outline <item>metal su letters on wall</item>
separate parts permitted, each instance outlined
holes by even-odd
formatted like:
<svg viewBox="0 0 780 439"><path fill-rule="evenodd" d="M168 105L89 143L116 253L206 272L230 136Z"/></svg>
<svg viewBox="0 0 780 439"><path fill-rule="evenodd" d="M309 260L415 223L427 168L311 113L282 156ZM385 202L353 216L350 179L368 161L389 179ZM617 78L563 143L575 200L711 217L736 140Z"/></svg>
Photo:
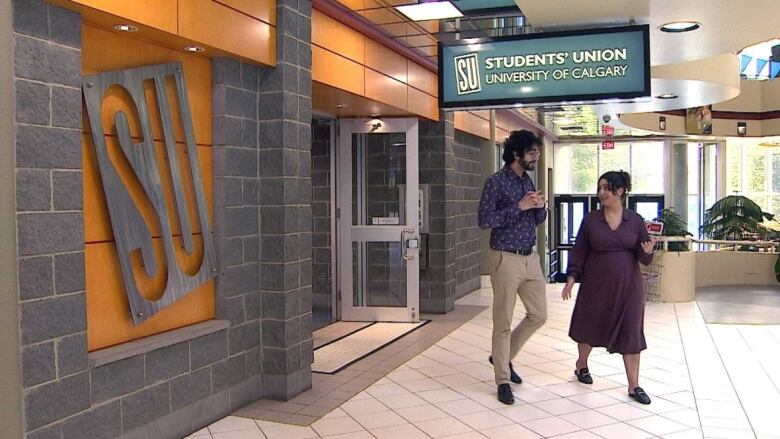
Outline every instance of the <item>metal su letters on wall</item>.
<svg viewBox="0 0 780 439"><path fill-rule="evenodd" d="M208 223L206 202L181 63L169 63L85 76L83 83L83 91L94 145L127 295L134 324L138 325L215 276L214 246ZM153 279L160 268L152 243L152 234L110 158L102 120L102 103L107 90L114 85L122 86L130 96L130 108L135 108L143 140L136 144L132 138L127 113L118 110L113 116L120 150L129 163L156 215L161 229L167 273L167 283L161 297L155 301L149 301L141 295L133 272L131 255L139 250L145 274ZM186 154L193 185L203 243L203 256L199 269L192 275L185 273L177 262L172 231L162 183L162 168L158 162L144 83L150 79L153 83L161 122L164 146L171 178L184 251L188 255L194 254L193 235L187 208L181 170L177 152L173 121L166 83L168 77L174 77L178 107L186 144Z"/></svg>

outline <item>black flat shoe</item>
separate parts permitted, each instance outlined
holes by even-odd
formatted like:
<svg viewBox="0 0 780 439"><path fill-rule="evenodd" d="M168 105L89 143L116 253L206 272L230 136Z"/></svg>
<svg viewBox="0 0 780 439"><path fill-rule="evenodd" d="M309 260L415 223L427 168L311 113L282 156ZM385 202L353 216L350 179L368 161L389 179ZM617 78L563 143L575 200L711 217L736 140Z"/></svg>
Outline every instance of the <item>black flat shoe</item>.
<svg viewBox="0 0 780 439"><path fill-rule="evenodd" d="M641 387L636 387L633 394L629 392L629 396L636 401L642 404L646 405L651 403L651 399Z"/></svg>
<svg viewBox="0 0 780 439"><path fill-rule="evenodd" d="M497 395L499 401L505 404L510 405L514 404L514 397L511 388L509 384L500 384L497 389Z"/></svg>
<svg viewBox="0 0 780 439"><path fill-rule="evenodd" d="M586 368L582 368L578 370L575 370L574 373L577 378L579 382L586 384L593 384L593 380L589 372L589 370L586 366Z"/></svg>
<svg viewBox="0 0 780 439"><path fill-rule="evenodd" d="M515 371L511 363L509 364L510 370L510 381L516 384L520 384L522 383L522 379ZM489 358L490 365L491 364L493 364L492 355Z"/></svg>

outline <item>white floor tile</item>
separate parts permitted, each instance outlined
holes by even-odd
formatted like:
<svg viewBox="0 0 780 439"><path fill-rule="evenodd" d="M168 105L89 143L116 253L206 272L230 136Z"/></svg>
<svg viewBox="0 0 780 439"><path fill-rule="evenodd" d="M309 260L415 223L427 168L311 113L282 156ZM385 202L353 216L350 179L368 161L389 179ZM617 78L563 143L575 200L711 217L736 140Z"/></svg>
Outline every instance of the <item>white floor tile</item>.
<svg viewBox="0 0 780 439"><path fill-rule="evenodd" d="M481 412L456 416L456 418L473 429L476 430L482 430L504 425L513 424L513 421L493 411L485 411Z"/></svg>
<svg viewBox="0 0 780 439"><path fill-rule="evenodd" d="M212 434L217 433L245 430L257 430L258 427L254 420L246 418L234 416L228 416L208 426L208 429Z"/></svg>
<svg viewBox="0 0 780 439"><path fill-rule="evenodd" d="M598 435L606 439L644 439L653 437L653 435L644 431L624 423L617 423L590 429L589 431Z"/></svg>
<svg viewBox="0 0 780 439"><path fill-rule="evenodd" d="M330 439L374 439L373 435L366 431L361 431L359 432L347 433L328 436L324 436L323 438Z"/></svg>
<svg viewBox="0 0 780 439"><path fill-rule="evenodd" d="M439 408L446 412L450 415L455 417L459 417L463 415L472 414L482 412L489 410L488 408L470 399L465 399L463 400L459 400L440 403L435 405Z"/></svg>
<svg viewBox="0 0 780 439"><path fill-rule="evenodd" d="M621 421L625 421L635 419L652 416L653 414L638 407L638 403L621 403L613 405L597 408L596 410L601 413Z"/></svg>
<svg viewBox="0 0 780 439"><path fill-rule="evenodd" d="M681 431L689 429L687 426L673 421L658 415L627 421L625 422L628 424L658 436L663 436L667 434Z"/></svg>
<svg viewBox="0 0 780 439"><path fill-rule="evenodd" d="M581 428L569 422L557 417L550 417L546 418L530 421L522 422L521 425L543 436L547 437L565 434L580 430Z"/></svg>
<svg viewBox="0 0 780 439"><path fill-rule="evenodd" d="M377 412L354 415L353 416L362 426L369 430L378 429L398 425L406 424L408 421L393 411L384 411L382 412Z"/></svg>
<svg viewBox="0 0 780 439"><path fill-rule="evenodd" d="M411 393L406 394L387 396L377 398L381 403L391 409L397 409L429 404L429 403L416 395Z"/></svg>
<svg viewBox="0 0 780 439"><path fill-rule="evenodd" d="M396 439L400 438L417 439L429 439L429 437L418 428L410 424L404 424L404 425L388 427L374 430L370 430L370 433L378 439Z"/></svg>
<svg viewBox="0 0 780 439"><path fill-rule="evenodd" d="M283 424L276 424L274 425L268 425L260 427L262 431L268 439L304 439L317 438L318 434L310 427L306 427Z"/></svg>
<svg viewBox="0 0 780 439"><path fill-rule="evenodd" d="M445 418L417 423L416 426L426 434L433 438L437 438L459 433L463 433L473 431L470 427L454 418L449 417Z"/></svg>
<svg viewBox="0 0 780 439"><path fill-rule="evenodd" d="M479 432L490 439L534 439L542 437L532 431L520 425L514 424L482 430Z"/></svg>
<svg viewBox="0 0 780 439"><path fill-rule="evenodd" d="M533 403L534 406L551 414L557 416L563 415L564 414L587 410L587 408L581 405L564 398L555 399Z"/></svg>
<svg viewBox="0 0 780 439"><path fill-rule="evenodd" d="M210 436L214 439L265 439L266 437L258 427L257 429L253 430L245 430L233 431L218 433L214 433Z"/></svg>
<svg viewBox="0 0 780 439"><path fill-rule="evenodd" d="M398 409L394 411L403 417L408 421L412 423L415 423L450 417L451 416L434 405L430 405L419 406L408 408Z"/></svg>
<svg viewBox="0 0 780 439"><path fill-rule="evenodd" d="M619 422L620 421L593 410L587 410L563 415L559 417L583 429L589 429L598 427L603 425L607 425Z"/></svg>
<svg viewBox="0 0 780 439"><path fill-rule="evenodd" d="M342 418L337 418L321 419L312 423L311 427L321 436L358 432L365 429L363 427L350 417L346 417Z"/></svg>

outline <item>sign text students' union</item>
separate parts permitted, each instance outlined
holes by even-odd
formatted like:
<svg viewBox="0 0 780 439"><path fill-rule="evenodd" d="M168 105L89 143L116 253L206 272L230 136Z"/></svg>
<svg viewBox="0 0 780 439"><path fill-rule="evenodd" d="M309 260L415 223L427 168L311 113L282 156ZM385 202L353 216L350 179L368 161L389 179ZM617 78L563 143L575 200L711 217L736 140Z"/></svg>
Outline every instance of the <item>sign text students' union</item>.
<svg viewBox="0 0 780 439"><path fill-rule="evenodd" d="M500 107L551 102L596 101L611 99L627 100L650 95L649 26L643 25L589 30L531 34L500 38L463 40L452 43L438 43L440 109Z"/></svg>

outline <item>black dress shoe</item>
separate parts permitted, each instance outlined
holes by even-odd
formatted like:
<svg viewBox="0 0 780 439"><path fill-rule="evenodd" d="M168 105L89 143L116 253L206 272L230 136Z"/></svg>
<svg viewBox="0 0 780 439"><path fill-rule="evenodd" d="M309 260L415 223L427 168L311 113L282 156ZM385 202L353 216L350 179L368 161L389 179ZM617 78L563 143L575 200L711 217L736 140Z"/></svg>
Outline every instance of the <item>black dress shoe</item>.
<svg viewBox="0 0 780 439"><path fill-rule="evenodd" d="M509 364L510 370L510 381L516 384L520 384L522 383L522 379L515 371L511 363ZM490 365L491 364L493 364L492 355L489 358Z"/></svg>
<svg viewBox="0 0 780 439"><path fill-rule="evenodd" d="M510 385L505 383L506 384L500 384L497 389L498 400L503 403L509 405L514 404L514 397Z"/></svg>
<svg viewBox="0 0 780 439"><path fill-rule="evenodd" d="M629 392L629 396L638 402L646 405L651 403L651 400L644 390L640 387L636 387L633 394Z"/></svg>
<svg viewBox="0 0 780 439"><path fill-rule="evenodd" d="M573 371L575 372L574 373L577 377L578 381L585 384L593 384L593 380L589 372L589 368L582 368L578 370Z"/></svg>

